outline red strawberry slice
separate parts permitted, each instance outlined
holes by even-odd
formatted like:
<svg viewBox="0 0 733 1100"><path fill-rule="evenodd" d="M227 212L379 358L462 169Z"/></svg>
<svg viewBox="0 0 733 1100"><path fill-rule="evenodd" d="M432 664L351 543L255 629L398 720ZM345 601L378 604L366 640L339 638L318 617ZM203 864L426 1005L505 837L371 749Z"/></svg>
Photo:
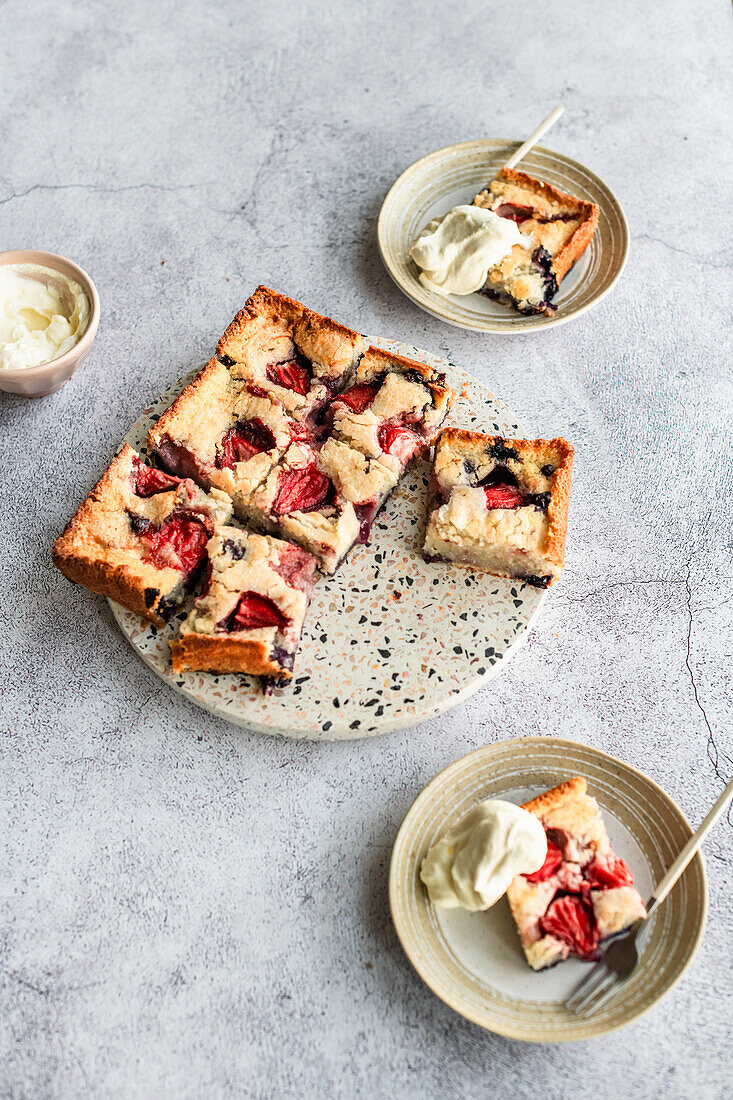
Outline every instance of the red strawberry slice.
<svg viewBox="0 0 733 1100"><path fill-rule="evenodd" d="M523 876L527 881L534 883L544 882L557 872L563 861L563 857L561 851L548 839L547 852L544 863L541 868L534 872Z"/></svg>
<svg viewBox="0 0 733 1100"><path fill-rule="evenodd" d="M311 378L309 371L295 359L288 362L269 365L266 370L267 378L275 384L283 387L302 395L307 395L310 388Z"/></svg>
<svg viewBox="0 0 733 1100"><path fill-rule="evenodd" d="M517 225L535 216L536 212L529 206L519 204L507 203L502 203L493 211L500 217L514 221Z"/></svg>
<svg viewBox="0 0 733 1100"><path fill-rule="evenodd" d="M381 448L385 453L395 456L402 465L406 464L422 446L423 441L417 433L401 425L385 423L379 428L378 439Z"/></svg>
<svg viewBox="0 0 733 1100"><path fill-rule="evenodd" d="M516 487L502 483L488 486L484 489L487 509L514 509L522 504L522 496Z"/></svg>
<svg viewBox="0 0 733 1100"><path fill-rule="evenodd" d="M344 405L350 410L358 414L364 411L371 403L377 391L378 387L376 384L372 385L365 383L355 385L349 390L341 394L335 399L334 404L338 403Z"/></svg>
<svg viewBox="0 0 733 1100"><path fill-rule="evenodd" d="M257 454L270 450L275 447L275 438L271 430L264 425L257 417L252 420L240 423L226 432L221 440L220 449L215 462L216 468L234 468L236 463L245 461Z"/></svg>
<svg viewBox="0 0 733 1100"><path fill-rule="evenodd" d="M250 591L242 594L234 610L223 620L218 625L228 632L232 632L274 626L281 630L285 628L290 620L282 612L272 600L255 592Z"/></svg>
<svg viewBox="0 0 733 1100"><path fill-rule="evenodd" d="M135 494L144 498L148 498L158 493L174 490L180 484L180 480L161 471L147 466L138 461L136 468L134 487Z"/></svg>
<svg viewBox="0 0 733 1100"><path fill-rule="evenodd" d="M607 889L633 885L633 876L630 870L622 858L618 857L613 853L603 855L597 855L592 862L584 868L584 875L594 888Z"/></svg>
<svg viewBox="0 0 733 1100"><path fill-rule="evenodd" d="M151 560L157 568L174 568L187 575L194 571L204 558L209 535L203 521L188 516L174 516L158 528L141 536L149 543Z"/></svg>
<svg viewBox="0 0 733 1100"><path fill-rule="evenodd" d="M326 501L333 489L330 479L320 472L316 464L313 463L307 467L286 472L280 474L276 498L272 506L273 515L281 515L295 511L307 512L315 510Z"/></svg>
<svg viewBox="0 0 733 1100"><path fill-rule="evenodd" d="M592 910L578 896L566 895L553 901L539 923L540 932L544 935L551 935L567 944L574 953L583 958L592 958L598 945L599 936Z"/></svg>

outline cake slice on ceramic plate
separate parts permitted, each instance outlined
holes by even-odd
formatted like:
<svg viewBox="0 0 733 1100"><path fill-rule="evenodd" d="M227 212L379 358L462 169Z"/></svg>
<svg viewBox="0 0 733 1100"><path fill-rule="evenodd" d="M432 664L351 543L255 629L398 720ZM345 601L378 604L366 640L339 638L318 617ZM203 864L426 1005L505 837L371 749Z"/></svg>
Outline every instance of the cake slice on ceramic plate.
<svg viewBox="0 0 733 1100"><path fill-rule="evenodd" d="M217 489L206 495L193 481L173 476L145 464L131 447L125 444L54 544L53 562L66 577L129 608L160 626L170 618L197 581L206 559L206 545L216 522L226 522L231 516L231 500Z"/></svg>
<svg viewBox="0 0 733 1100"><path fill-rule="evenodd" d="M424 553L427 561L448 561L544 588L554 583L563 569L574 448L564 439L542 440L511 440L448 427L441 432L436 443Z"/></svg>
<svg viewBox="0 0 733 1100"><path fill-rule="evenodd" d="M227 673L247 673L278 681L290 679L316 572L316 560L300 547L289 542L223 525L217 528L207 546L209 569L204 591L182 625L179 639L171 642L172 667L178 672L188 669Z"/></svg>
<svg viewBox="0 0 733 1100"><path fill-rule="evenodd" d="M217 344L216 357L230 370L232 377L269 393L280 401L289 414L297 420L311 425L332 396L350 384L366 347L366 341L360 334L264 286L260 285L233 319Z"/></svg>
<svg viewBox="0 0 733 1100"><path fill-rule="evenodd" d="M553 301L563 278L587 247L597 227L600 212L598 205L563 192L554 186L515 169L502 169L489 187L475 198L474 205L489 210L516 223L521 233L533 237L532 251L517 244L500 263L489 271L487 279L480 293L511 305L523 314L553 314L556 310Z"/></svg>
<svg viewBox="0 0 733 1100"><path fill-rule="evenodd" d="M631 870L613 850L596 800L587 794L587 780L576 777L524 804L524 808L540 819L547 837L548 851L543 867L532 874L516 876L506 893L527 961L534 970L545 969L572 956L591 961L599 959L603 942L622 932L647 914L645 906L635 886Z"/></svg>

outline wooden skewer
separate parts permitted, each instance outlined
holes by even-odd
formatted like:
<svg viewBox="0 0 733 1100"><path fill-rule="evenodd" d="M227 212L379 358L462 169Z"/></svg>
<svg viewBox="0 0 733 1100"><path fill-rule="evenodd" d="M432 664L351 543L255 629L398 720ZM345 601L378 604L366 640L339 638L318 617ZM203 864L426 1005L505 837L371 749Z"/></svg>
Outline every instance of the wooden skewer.
<svg viewBox="0 0 733 1100"><path fill-rule="evenodd" d="M564 107L560 104L544 120L529 137L515 152L507 161L504 166L505 169L513 169L519 162L532 148L564 112Z"/></svg>

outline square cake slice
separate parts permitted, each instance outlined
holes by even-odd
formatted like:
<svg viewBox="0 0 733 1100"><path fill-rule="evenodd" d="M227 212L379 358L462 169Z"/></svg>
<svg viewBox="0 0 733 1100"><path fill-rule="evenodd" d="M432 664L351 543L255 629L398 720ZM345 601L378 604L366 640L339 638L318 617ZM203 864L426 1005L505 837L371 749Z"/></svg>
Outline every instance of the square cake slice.
<svg viewBox="0 0 733 1100"><path fill-rule="evenodd" d="M153 426L148 435L149 447L164 468L181 477L191 477L206 489L215 487L231 495L236 513L242 520L248 518L248 503L254 490L262 483L293 441L307 436L304 426L289 415L280 401L260 388L233 377L226 367L213 358Z"/></svg>
<svg viewBox="0 0 733 1100"><path fill-rule="evenodd" d="M225 522L231 517L231 500L217 489L206 495L191 480L175 477L146 465L129 445L125 444L54 544L53 562L66 577L137 612L156 624L163 625L177 609L198 578L206 558L206 545L216 522Z"/></svg>
<svg viewBox="0 0 733 1100"><path fill-rule="evenodd" d="M564 439L542 440L510 440L448 427L441 432L436 443L424 556L429 561L449 561L500 576L521 580L544 589L555 582L563 569L574 448Z"/></svg>
<svg viewBox="0 0 733 1100"><path fill-rule="evenodd" d="M180 638L170 643L173 671L189 669L226 673L246 673L278 680L290 679L316 572L316 560L300 547L282 540L225 526L217 528L207 546L209 573L205 590L182 625Z"/></svg>
<svg viewBox="0 0 733 1100"><path fill-rule="evenodd" d="M321 570L327 574L333 574L356 542L366 542L372 520L397 481L394 471L330 437L320 448L301 443L292 445L251 499L251 511L255 521L266 530L278 533L299 543L318 559Z"/></svg>
<svg viewBox="0 0 733 1100"><path fill-rule="evenodd" d="M443 374L419 362L369 346L356 371L355 384L332 400L326 421L334 437L392 470L399 477L413 458L425 450L447 415L454 396Z"/></svg>
<svg viewBox="0 0 733 1100"><path fill-rule="evenodd" d="M586 960L598 960L603 941L620 933L646 915L645 905L634 884L633 876L627 865L612 849L597 802L587 794L587 780L576 777L525 804L524 808L539 818L547 834L548 852L542 868L532 874L517 876L510 885L507 895L527 961L534 970L544 969L573 956Z"/></svg>
<svg viewBox="0 0 733 1100"><path fill-rule="evenodd" d="M522 234L533 236L532 250L516 244L502 262L489 271L486 283L479 293L511 305L523 314L553 314L556 310L553 301L562 279L588 246L598 224L599 210L597 204L577 198L525 173L512 169L502 169L489 187L475 198L474 205L494 211L498 216L514 221Z"/></svg>
<svg viewBox="0 0 733 1100"><path fill-rule="evenodd" d="M317 314L298 302L260 285L233 319L217 344L216 356L231 372L232 377L245 381L275 396L293 418L312 424L331 397L350 383L367 344L362 336L327 317Z"/></svg>

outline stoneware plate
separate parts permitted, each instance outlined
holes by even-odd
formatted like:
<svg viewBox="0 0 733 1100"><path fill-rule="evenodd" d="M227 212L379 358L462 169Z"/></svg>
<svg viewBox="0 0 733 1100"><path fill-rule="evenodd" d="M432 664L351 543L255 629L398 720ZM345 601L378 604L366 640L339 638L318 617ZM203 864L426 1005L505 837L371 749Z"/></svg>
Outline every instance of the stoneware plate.
<svg viewBox="0 0 733 1100"><path fill-rule="evenodd" d="M628 229L621 207L612 192L596 175L576 161L536 145L517 167L577 196L595 202L600 208L599 224L589 247L563 280L555 300L559 310L552 319L544 315L526 316L478 294L446 297L424 287L418 279L419 270L409 255L410 246L428 221L460 204L469 204L488 184L517 147L517 143L485 139L445 147L415 162L396 181L385 198L378 220L378 245L385 267L399 288L420 307L443 321L471 330L507 334L527 333L568 322L598 303L613 286L623 270L628 249Z"/></svg>
<svg viewBox="0 0 733 1100"><path fill-rule="evenodd" d="M178 627L177 619L160 632L133 613L111 602L116 619L135 650L162 679L196 703L234 723L264 732L314 739L358 738L406 727L440 713L461 701L497 673L527 632L546 594L528 585L437 563L428 565L421 558L429 467L424 461L412 466L374 525L369 545L355 548L335 577L317 582L309 610L291 685L264 697L255 678L192 672L174 675L170 667L168 640ZM512 436L523 434L514 415L479 382L443 359L399 342L369 340L442 370L458 395L449 422L471 429ZM191 378L191 374L174 385L145 411L125 439L144 454L148 429Z"/></svg>
<svg viewBox="0 0 733 1100"><path fill-rule="evenodd" d="M709 902L703 859L698 853L653 919L650 938L637 971L620 991L587 1020L576 1017L563 1007L563 1001L586 974L590 964L573 959L537 974L526 965L506 897L485 913L435 909L418 878L420 864L431 844L480 800L499 797L519 804L576 775L588 779L588 792L598 800L614 849L631 867L639 891L646 899L693 831L679 808L657 784L634 768L609 755L571 741L548 738L527 738L500 742L475 751L446 768L421 792L402 824L393 849L389 885L392 915L403 949L427 985L453 1009L478 1025L508 1037L535 1042L558 1042L595 1037L629 1023L651 1007L676 983L690 962L703 934Z"/></svg>

